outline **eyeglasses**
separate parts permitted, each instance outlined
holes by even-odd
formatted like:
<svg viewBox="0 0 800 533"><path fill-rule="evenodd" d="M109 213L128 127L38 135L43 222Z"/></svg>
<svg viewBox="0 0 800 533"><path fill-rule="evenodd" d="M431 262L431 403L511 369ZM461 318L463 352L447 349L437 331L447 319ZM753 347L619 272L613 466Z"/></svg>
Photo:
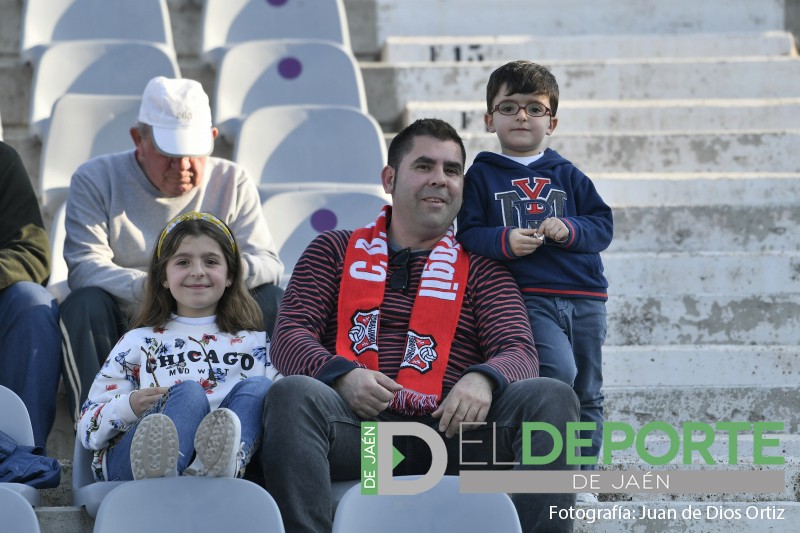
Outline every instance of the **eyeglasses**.
<svg viewBox="0 0 800 533"><path fill-rule="evenodd" d="M530 117L541 117L547 115L552 116L551 110L542 104L538 103L532 103L523 107L512 101L502 101L493 108L492 113L496 111L503 115L513 116L517 114L521 108L525 110L526 114Z"/></svg>
<svg viewBox="0 0 800 533"><path fill-rule="evenodd" d="M410 248L405 248L393 254L390 259L390 265L401 267L401 268L396 269L390 279L390 287L394 290L401 290L407 293L410 274L410 269L409 260L411 256L411 252Z"/></svg>

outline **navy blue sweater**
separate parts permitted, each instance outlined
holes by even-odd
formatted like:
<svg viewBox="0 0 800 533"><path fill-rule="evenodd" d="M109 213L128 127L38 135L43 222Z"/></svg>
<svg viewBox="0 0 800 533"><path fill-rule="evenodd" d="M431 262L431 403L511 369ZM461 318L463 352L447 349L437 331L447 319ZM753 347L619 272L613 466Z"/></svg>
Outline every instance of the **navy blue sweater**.
<svg viewBox="0 0 800 533"><path fill-rule="evenodd" d="M542 157L526 167L502 155L489 152L480 152L466 175L463 206L458 216L458 240L469 250L488 257L505 261L518 283L523 293L578 298L607 299L608 283L604 275L600 252L608 247L613 235L613 222L611 209L598 194L591 180L570 162L551 149L547 149ZM514 227L537 228L547 217L559 217L571 232L566 242L558 243L548 240L533 253L522 257L515 257L509 246L509 232Z"/></svg>

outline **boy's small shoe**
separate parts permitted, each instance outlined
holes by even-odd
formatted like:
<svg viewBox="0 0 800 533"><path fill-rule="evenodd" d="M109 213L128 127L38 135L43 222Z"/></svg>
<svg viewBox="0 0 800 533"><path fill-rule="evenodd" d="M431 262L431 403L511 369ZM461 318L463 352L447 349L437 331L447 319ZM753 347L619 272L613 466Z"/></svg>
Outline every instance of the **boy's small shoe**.
<svg viewBox="0 0 800 533"><path fill-rule="evenodd" d="M577 503L598 503L598 499L596 494L592 493L578 493L576 499Z"/></svg>
<svg viewBox="0 0 800 533"><path fill-rule="evenodd" d="M158 413L146 416L139 424L134 434L130 450L130 459L134 480L174 476L177 475L177 462L179 451L178 434L175 426L171 419L165 415Z"/></svg>
<svg viewBox="0 0 800 533"><path fill-rule="evenodd" d="M239 469L239 462L237 458L240 449L241 431L241 424L237 415L232 411L226 408L218 408L206 415L199 425L195 435L194 444L196 455L195 459L189 467L184 471L184 475L189 475L215 477L235 477Z"/></svg>

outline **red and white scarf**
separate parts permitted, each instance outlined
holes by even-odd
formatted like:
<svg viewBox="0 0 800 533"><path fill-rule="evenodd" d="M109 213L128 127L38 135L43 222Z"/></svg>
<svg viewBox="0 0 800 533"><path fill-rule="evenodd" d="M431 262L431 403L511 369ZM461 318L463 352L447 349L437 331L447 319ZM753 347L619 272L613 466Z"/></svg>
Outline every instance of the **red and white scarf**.
<svg viewBox="0 0 800 533"><path fill-rule="evenodd" d="M410 319L405 351L396 380L405 388L395 394L389 409L406 415L417 416L432 413L441 401L443 380L468 278L469 258L455 238L454 226L450 226L447 232L431 251L421 276ZM378 330L380 321L380 309L384 296L388 264L387 223L391 216L391 206L384 206L376 221L365 227L354 231L349 240L345 256L338 303L338 324L336 353L369 369L379 370Z"/></svg>

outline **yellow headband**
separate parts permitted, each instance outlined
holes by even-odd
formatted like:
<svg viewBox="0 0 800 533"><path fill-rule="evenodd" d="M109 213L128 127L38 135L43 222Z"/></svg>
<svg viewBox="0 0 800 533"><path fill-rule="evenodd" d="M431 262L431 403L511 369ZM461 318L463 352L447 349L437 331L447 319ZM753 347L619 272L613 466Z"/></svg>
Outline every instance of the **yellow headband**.
<svg viewBox="0 0 800 533"><path fill-rule="evenodd" d="M221 229L228 239L235 254L236 246L233 236L227 226L219 219L213 215L206 213L200 213L195 211L191 211L174 217L166 226L160 236L157 246L156 257L160 259L161 255L161 250L163 242L167 235L180 223L191 220L203 220L208 222Z"/></svg>

